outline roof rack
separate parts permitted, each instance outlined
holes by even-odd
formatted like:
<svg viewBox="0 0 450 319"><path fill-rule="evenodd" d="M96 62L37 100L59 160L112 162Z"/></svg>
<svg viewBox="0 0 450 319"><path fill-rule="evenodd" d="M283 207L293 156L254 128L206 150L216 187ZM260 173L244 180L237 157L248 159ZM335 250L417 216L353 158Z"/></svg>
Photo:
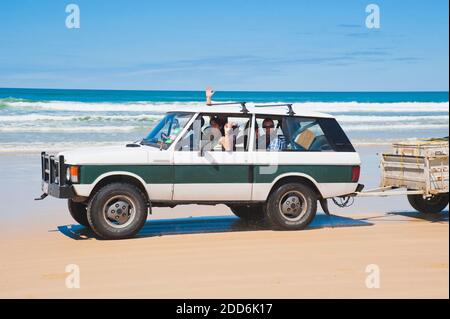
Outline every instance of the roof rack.
<svg viewBox="0 0 450 319"><path fill-rule="evenodd" d="M222 103L216 103L206 104L209 106L229 105L233 105L237 104L241 105L241 112L245 114L249 113L249 111L246 107L246 103L248 102L224 102Z"/></svg>
<svg viewBox="0 0 450 319"><path fill-rule="evenodd" d="M294 113L292 106L294 104L290 103L285 103L287 104L276 104L260 105L256 105L253 107L277 107L286 106L288 109L288 115L291 116L295 115L295 111Z"/></svg>

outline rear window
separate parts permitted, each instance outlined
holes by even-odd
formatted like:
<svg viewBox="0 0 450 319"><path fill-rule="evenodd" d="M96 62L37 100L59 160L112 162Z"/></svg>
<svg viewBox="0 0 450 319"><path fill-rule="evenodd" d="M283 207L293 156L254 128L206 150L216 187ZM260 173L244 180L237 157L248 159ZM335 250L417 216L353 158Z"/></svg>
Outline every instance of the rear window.
<svg viewBox="0 0 450 319"><path fill-rule="evenodd" d="M333 149L338 152L355 152L355 150L349 139L341 127L335 119L329 118L322 118L317 120L318 121L328 141Z"/></svg>
<svg viewBox="0 0 450 319"><path fill-rule="evenodd" d="M282 126L283 131L288 141L288 146L287 150L294 151L323 152L356 152L350 141L340 126L335 119L321 118L284 117Z"/></svg>

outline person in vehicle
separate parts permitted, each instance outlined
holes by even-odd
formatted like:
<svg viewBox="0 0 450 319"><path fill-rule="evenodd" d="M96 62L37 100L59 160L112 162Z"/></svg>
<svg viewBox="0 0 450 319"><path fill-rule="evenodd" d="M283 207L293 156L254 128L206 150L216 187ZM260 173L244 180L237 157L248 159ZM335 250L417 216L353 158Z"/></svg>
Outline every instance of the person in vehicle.
<svg viewBox="0 0 450 319"><path fill-rule="evenodd" d="M225 151L231 151L235 150L237 131L238 133L238 128L235 123L226 123L224 127L225 135L223 136L219 139L219 143Z"/></svg>
<svg viewBox="0 0 450 319"><path fill-rule="evenodd" d="M215 146L219 143L219 141L223 136L222 132L223 128L219 119L215 116L211 116L210 120L210 124L208 127L203 130L202 134L203 146L204 150L213 150Z"/></svg>
<svg viewBox="0 0 450 319"><path fill-rule="evenodd" d="M265 118L262 124L263 129L264 133L259 139L259 149L266 149L266 151L281 151L287 149L287 143L286 138L282 135L277 135L277 131L274 121L270 118Z"/></svg>
<svg viewBox="0 0 450 319"><path fill-rule="evenodd" d="M274 140L276 137L275 125L273 120L269 118L265 118L262 124L263 131L263 135L261 137L260 142L265 144L264 145L267 150L272 140Z"/></svg>
<svg viewBox="0 0 450 319"><path fill-rule="evenodd" d="M288 145L287 141L284 135L279 135L274 139L273 139L267 148L267 151L275 152L280 151L286 150Z"/></svg>
<svg viewBox="0 0 450 319"><path fill-rule="evenodd" d="M221 124L218 118L216 117L211 117L210 122L210 127L216 129L220 131L222 130Z"/></svg>

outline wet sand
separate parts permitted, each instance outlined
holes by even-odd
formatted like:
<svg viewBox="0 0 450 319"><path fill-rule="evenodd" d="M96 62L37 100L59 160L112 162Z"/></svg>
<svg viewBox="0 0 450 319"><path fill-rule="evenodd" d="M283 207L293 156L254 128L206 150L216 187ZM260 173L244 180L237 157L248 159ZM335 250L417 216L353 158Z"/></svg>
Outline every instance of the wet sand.
<svg viewBox="0 0 450 319"><path fill-rule="evenodd" d="M449 298L449 244L448 211L438 215L425 216L413 211L404 198L359 199L352 208L339 209L331 204L332 218L320 213L307 230L291 232L270 231L261 225L249 225L234 217L225 206L181 206L173 209L156 208L138 238L119 241L105 241L97 239L90 231L74 223L67 212L64 201L53 199L37 202L31 200L39 194L39 155L16 154L0 156L2 187L2 201L6 208L0 213L3 221L0 226L0 298L88 298L93 297L118 298L165 298L169 297L190 298L397 298ZM367 148L362 150L363 168L362 182L369 186L378 186L377 149ZM66 288L66 265L76 264L80 271L80 289ZM366 288L367 265L376 265L380 272L380 288Z"/></svg>

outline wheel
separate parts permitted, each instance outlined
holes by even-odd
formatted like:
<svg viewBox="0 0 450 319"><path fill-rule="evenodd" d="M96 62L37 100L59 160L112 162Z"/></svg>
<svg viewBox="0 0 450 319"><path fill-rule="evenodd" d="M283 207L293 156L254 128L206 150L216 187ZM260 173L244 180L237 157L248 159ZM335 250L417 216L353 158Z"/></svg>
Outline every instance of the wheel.
<svg viewBox="0 0 450 319"><path fill-rule="evenodd" d="M423 209L421 209L417 199L418 199L419 196L422 197L422 195L407 195L408 201L413 208L417 211L421 211Z"/></svg>
<svg viewBox="0 0 450 319"><path fill-rule="evenodd" d="M119 239L130 238L137 234L144 225L147 218L147 205L144 194L134 185L123 183L113 183L107 185L102 188L94 195L89 204L87 210L87 217L93 231L102 238L107 239Z"/></svg>
<svg viewBox="0 0 450 319"><path fill-rule="evenodd" d="M81 225L86 227L90 227L87 216L87 205L82 203L74 202L73 200L69 199L68 200L68 207L70 214L75 221Z"/></svg>
<svg viewBox="0 0 450 319"><path fill-rule="evenodd" d="M244 220L251 221L263 221L265 216L264 214L262 205L230 205L229 207L234 214L238 217Z"/></svg>
<svg viewBox="0 0 450 319"><path fill-rule="evenodd" d="M444 193L446 194L435 195L429 198L425 198L421 195L408 195L408 200L412 207L416 210L422 213L438 213L444 210L449 203L449 193Z"/></svg>
<svg viewBox="0 0 450 319"><path fill-rule="evenodd" d="M304 229L315 217L317 210L317 200L318 200L316 192L306 185L299 183L289 183L280 186L275 191L270 194L266 204L266 214L268 222L276 229L285 230L295 230Z"/></svg>

